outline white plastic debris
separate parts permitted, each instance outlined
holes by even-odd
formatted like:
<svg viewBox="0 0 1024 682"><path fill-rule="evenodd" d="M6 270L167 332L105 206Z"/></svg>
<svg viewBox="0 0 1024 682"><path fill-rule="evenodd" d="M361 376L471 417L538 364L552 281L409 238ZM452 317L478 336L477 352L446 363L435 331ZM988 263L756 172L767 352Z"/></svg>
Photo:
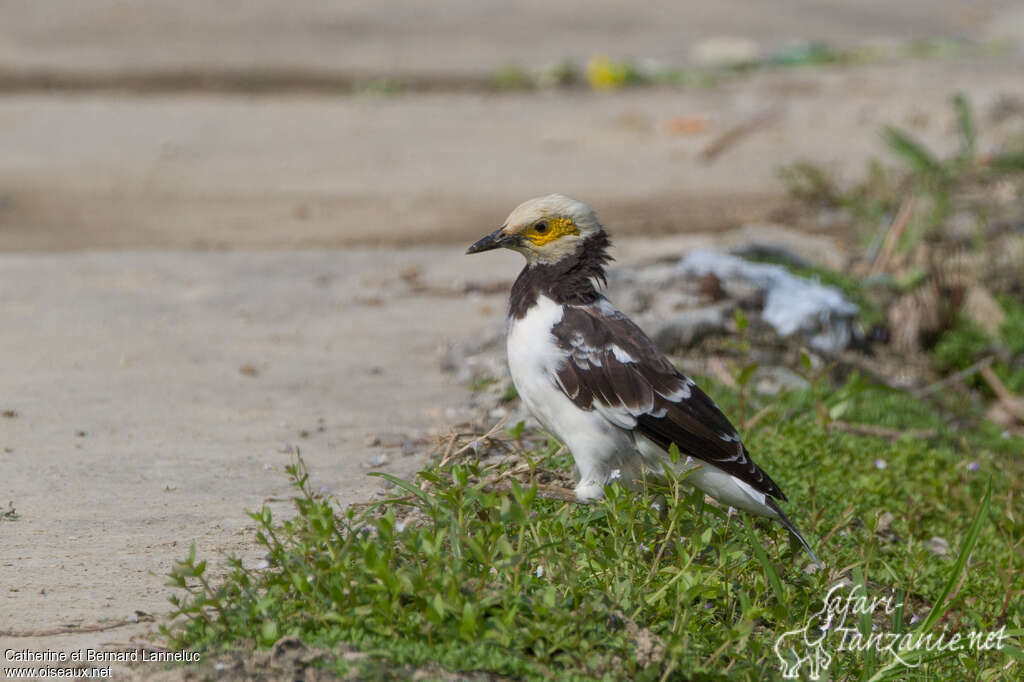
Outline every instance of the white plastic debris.
<svg viewBox="0 0 1024 682"><path fill-rule="evenodd" d="M780 336L787 337L800 333L805 334L810 348L827 355L835 355L845 348L853 336L854 322L858 307L846 299L838 289L804 278L793 275L780 265L753 263L727 253L711 249L698 249L689 253L680 260L677 266L678 273L690 276L699 276L711 273L724 281L742 279L764 291L764 306L762 317Z"/></svg>

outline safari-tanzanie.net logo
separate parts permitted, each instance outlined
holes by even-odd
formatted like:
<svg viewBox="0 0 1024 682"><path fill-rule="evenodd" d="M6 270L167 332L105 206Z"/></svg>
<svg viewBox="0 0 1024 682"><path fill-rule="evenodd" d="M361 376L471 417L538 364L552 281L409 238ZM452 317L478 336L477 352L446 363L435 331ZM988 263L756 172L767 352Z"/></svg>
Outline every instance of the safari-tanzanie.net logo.
<svg viewBox="0 0 1024 682"><path fill-rule="evenodd" d="M831 665L836 654L845 652L858 656L873 650L879 658L888 657L908 667L917 667L922 663L923 653L937 654L945 652L1001 650L1008 636L1004 626L997 630L949 633L945 630L924 632L917 630L893 633L873 624L870 632L863 632L859 622L865 615L871 618L877 614L886 614L888 623L903 603L894 603L894 595L872 597L862 586L839 582L830 589L820 610L812 615L802 628L785 632L777 638L774 647L784 678L797 679L803 670L809 679L818 680Z"/></svg>

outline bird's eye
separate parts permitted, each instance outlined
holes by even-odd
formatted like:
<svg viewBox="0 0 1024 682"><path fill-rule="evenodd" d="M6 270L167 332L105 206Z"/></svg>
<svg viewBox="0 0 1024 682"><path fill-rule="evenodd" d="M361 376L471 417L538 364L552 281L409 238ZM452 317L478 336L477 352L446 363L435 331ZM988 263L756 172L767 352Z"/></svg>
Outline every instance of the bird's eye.
<svg viewBox="0 0 1024 682"><path fill-rule="evenodd" d="M538 234L544 234L548 231L549 227L548 223L542 221L537 223L534 227L534 231Z"/></svg>

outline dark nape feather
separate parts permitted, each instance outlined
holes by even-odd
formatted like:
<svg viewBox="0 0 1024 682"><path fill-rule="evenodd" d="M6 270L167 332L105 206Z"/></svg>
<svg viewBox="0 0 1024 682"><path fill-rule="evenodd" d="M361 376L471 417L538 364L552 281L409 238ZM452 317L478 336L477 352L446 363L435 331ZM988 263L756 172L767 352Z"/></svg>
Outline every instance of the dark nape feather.
<svg viewBox="0 0 1024 682"><path fill-rule="evenodd" d="M606 283L604 266L613 259L607 252L611 244L606 232L600 231L580 242L573 255L556 263L528 265L522 270L512 287L509 314L514 319L521 319L536 302L539 295L544 294L559 304L586 305L595 302L600 295L594 285L594 281Z"/></svg>

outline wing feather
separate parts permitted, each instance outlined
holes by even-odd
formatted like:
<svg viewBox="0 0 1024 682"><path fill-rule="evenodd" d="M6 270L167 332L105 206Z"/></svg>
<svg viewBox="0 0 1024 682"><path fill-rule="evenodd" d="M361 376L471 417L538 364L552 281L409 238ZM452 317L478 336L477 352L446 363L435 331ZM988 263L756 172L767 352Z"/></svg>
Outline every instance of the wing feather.
<svg viewBox="0 0 1024 682"><path fill-rule="evenodd" d="M551 330L560 347L566 352L566 360L557 371L558 386L579 408L597 411L618 426L636 431L666 450L674 443L682 454L710 463L766 494L785 501L786 497L772 479L753 462L735 429L711 398L672 365L640 328L603 298L593 305L566 306L562 319Z"/></svg>

